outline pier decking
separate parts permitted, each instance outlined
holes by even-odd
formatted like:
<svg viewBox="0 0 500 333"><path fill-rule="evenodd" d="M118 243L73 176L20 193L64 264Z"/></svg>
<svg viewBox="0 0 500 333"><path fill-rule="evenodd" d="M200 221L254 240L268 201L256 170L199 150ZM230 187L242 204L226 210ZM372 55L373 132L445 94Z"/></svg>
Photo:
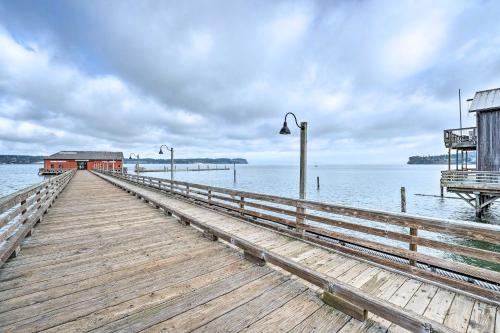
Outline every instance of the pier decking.
<svg viewBox="0 0 500 333"><path fill-rule="evenodd" d="M15 332L47 331L52 332L168 331L175 332L267 332L400 332L405 330L391 321L398 321L402 326L412 320L428 323L421 327L413 326L415 331L460 332L500 332L500 312L497 299L489 298L480 293L463 292L455 288L402 271L341 252L248 222L244 219L179 197L108 175L78 171L58 197L32 235L23 241L21 251L0 268L0 331ZM351 290L359 290L363 294L352 294L354 304L365 304L370 313L365 321L360 321L326 304L318 296L320 282L330 278L339 281L339 294L344 295ZM473 250L473 254L496 260L497 256ZM477 274L495 279L498 274L481 272ZM492 229L489 240L500 241ZM359 295L365 295L368 301L355 301ZM211 240L230 239L230 243ZM262 267L263 259L271 264ZM245 249L244 257L237 248ZM209 199L216 195L209 190ZM188 186L187 191L196 191Z"/></svg>

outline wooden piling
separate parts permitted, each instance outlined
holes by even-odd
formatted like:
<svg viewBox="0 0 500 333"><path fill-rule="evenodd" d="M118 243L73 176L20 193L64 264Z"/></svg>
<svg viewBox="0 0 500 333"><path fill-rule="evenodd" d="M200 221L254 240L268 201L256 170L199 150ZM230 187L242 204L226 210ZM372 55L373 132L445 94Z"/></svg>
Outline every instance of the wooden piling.
<svg viewBox="0 0 500 333"><path fill-rule="evenodd" d="M233 182L236 182L236 171L235 162L233 165Z"/></svg>
<svg viewBox="0 0 500 333"><path fill-rule="evenodd" d="M405 213L406 211L406 194L405 187L401 187L401 212Z"/></svg>

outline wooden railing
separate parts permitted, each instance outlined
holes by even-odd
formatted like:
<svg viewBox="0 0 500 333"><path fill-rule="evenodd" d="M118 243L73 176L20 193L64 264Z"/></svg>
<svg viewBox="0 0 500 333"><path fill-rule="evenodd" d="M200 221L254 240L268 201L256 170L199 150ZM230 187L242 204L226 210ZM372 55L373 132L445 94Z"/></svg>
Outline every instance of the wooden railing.
<svg viewBox="0 0 500 333"><path fill-rule="evenodd" d="M500 226L417 216L403 213L393 213L277 196L261 194L158 178L109 172L104 173L137 184L183 197L201 204L226 211L256 223L262 223L298 237L415 275L424 277L500 301ZM458 279L453 273L459 273ZM479 264L484 267L473 266Z"/></svg>
<svg viewBox="0 0 500 333"><path fill-rule="evenodd" d="M53 168L49 169L45 168L39 168L38 174L43 174L47 173L54 174L61 174L69 170L67 169L61 169Z"/></svg>
<svg viewBox="0 0 500 333"><path fill-rule="evenodd" d="M441 186L445 187L464 186L470 185L472 187L497 187L500 191L500 172L490 171L441 171Z"/></svg>
<svg viewBox="0 0 500 333"><path fill-rule="evenodd" d="M468 127L464 128L450 129L444 130L444 142L446 148L467 147L471 147L477 145L477 127Z"/></svg>
<svg viewBox="0 0 500 333"><path fill-rule="evenodd" d="M202 231L205 237L213 241L222 240L242 250L245 258L258 265L272 264L322 289L324 295L334 300L331 304L328 300L324 302L361 321L367 320L369 311L412 332L439 333L452 333L456 331L438 322L411 311L392 304L356 287L351 286L333 277L310 268L303 264L237 236L226 230L221 229L209 224L201 218L195 218L174 205L162 202L161 198L155 197L148 191L141 191L141 187L133 189L128 182L122 182L118 179L97 174L113 184L134 195L170 215L175 215L183 225L192 225ZM488 304L495 301L485 300ZM125 179L129 177L119 177Z"/></svg>
<svg viewBox="0 0 500 333"><path fill-rule="evenodd" d="M73 176L76 171L67 171L60 175L53 177L38 184L24 189L7 196L0 198L0 267L12 256L18 254L22 240L31 234L34 226L41 221L42 217L62 190Z"/></svg>

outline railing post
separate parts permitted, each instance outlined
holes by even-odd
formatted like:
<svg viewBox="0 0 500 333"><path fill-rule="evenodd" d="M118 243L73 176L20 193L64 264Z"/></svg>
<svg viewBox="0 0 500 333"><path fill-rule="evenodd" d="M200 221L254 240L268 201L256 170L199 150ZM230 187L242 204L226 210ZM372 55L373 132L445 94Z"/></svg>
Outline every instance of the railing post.
<svg viewBox="0 0 500 333"><path fill-rule="evenodd" d="M410 236L412 236L412 240L410 241L409 248L410 251L414 251L417 252L417 247L416 240L413 239L413 238L418 236L418 228L416 228L410 227ZM415 266L416 266L416 260L412 259L409 260L410 265Z"/></svg>
<svg viewBox="0 0 500 333"><path fill-rule="evenodd" d="M411 239L409 243L409 250L412 251L417 251L417 245L414 239L412 238L418 236L418 229L413 227L410 227L410 233ZM405 187L401 187L401 212L406 213L407 209L406 208L406 192ZM409 260L410 265L414 266L416 265L416 261L412 259Z"/></svg>
<svg viewBox="0 0 500 333"><path fill-rule="evenodd" d="M27 211L27 207L24 207L22 211L21 211L21 216L24 217L25 216L22 216L23 215L25 215ZM25 199L21 201L20 204L21 207L26 204L27 200L26 202L26 199ZM24 224L24 221L23 222Z"/></svg>
<svg viewBox="0 0 500 333"><path fill-rule="evenodd" d="M245 208L244 201L244 197L242 196L240 196L240 200L239 204L240 208L240 215L243 216L244 216L244 206Z"/></svg>
<svg viewBox="0 0 500 333"><path fill-rule="evenodd" d="M36 196L40 195L40 197L36 200L36 204L38 204L37 209L38 210L41 206L41 204L39 204L41 200L41 194L42 189L40 189L36 192L35 196Z"/></svg>
<svg viewBox="0 0 500 333"><path fill-rule="evenodd" d="M208 193L208 201L210 205L212 201L212 192L209 188Z"/></svg>
<svg viewBox="0 0 500 333"><path fill-rule="evenodd" d="M189 184L186 184L186 196L189 196L189 192L190 192L189 188Z"/></svg>
<svg viewBox="0 0 500 333"><path fill-rule="evenodd" d="M304 236L304 228L303 230L304 218L301 216L305 213L305 209L302 207L300 202L297 202L296 207L296 231L299 236L302 237Z"/></svg>

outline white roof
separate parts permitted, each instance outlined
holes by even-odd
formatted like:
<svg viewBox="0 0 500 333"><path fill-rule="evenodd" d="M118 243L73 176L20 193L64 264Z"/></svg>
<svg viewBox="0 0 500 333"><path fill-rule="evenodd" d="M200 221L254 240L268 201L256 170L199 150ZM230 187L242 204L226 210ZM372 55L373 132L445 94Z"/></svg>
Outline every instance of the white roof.
<svg viewBox="0 0 500 333"><path fill-rule="evenodd" d="M500 87L495 89L485 90L476 92L471 104L469 112L478 112L491 110L496 109L500 109Z"/></svg>

